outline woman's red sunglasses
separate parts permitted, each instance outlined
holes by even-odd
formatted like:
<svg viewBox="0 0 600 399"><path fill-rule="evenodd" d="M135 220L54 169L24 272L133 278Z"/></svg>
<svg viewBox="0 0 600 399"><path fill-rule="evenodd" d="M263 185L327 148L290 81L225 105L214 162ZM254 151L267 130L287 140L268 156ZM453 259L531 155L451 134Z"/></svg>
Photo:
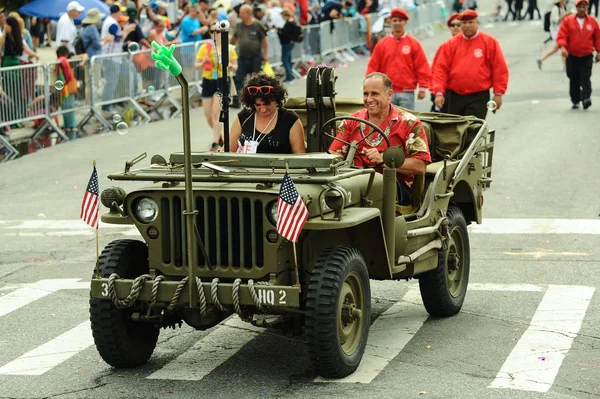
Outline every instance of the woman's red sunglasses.
<svg viewBox="0 0 600 399"><path fill-rule="evenodd" d="M273 86L249 86L248 85L247 90L250 95L256 95L260 92L261 94L266 95L270 94L271 90L272 88L273 90Z"/></svg>

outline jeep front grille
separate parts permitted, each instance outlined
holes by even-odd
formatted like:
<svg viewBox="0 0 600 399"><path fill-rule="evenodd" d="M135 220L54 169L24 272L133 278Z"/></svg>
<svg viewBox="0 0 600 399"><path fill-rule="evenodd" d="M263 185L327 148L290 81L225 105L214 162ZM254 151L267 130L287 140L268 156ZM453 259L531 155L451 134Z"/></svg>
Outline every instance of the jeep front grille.
<svg viewBox="0 0 600 399"><path fill-rule="evenodd" d="M243 268L263 267L264 263L263 232L263 222L264 216L263 201L246 198L231 198L219 196L196 196L195 201L195 208L199 212L196 218L196 226L207 251L210 262L213 266ZM179 197L161 198L160 208L163 263L178 266L187 265L187 251L185 218L182 212L184 208L184 199ZM206 268L206 261L198 245L197 253L198 257L197 266Z"/></svg>

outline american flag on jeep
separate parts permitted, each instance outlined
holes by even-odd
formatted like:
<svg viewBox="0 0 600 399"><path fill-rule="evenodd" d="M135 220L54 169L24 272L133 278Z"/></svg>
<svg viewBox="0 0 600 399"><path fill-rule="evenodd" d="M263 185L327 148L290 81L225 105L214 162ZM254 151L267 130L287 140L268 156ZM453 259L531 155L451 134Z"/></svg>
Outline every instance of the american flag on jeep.
<svg viewBox="0 0 600 399"><path fill-rule="evenodd" d="M277 213L278 213L277 230L280 235L294 243L298 241L298 237L303 227L309 216L307 208L295 187L291 178L286 171L283 179L280 190Z"/></svg>
<svg viewBox="0 0 600 399"><path fill-rule="evenodd" d="M98 229L99 203L99 192L98 177L95 165L91 176L83 199L80 216L83 221L92 227Z"/></svg>

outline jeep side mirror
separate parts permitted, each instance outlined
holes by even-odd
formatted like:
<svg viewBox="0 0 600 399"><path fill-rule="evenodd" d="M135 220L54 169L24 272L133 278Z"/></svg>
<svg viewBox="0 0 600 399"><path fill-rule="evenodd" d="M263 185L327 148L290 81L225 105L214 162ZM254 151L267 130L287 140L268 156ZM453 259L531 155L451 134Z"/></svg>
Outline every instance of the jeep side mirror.
<svg viewBox="0 0 600 399"><path fill-rule="evenodd" d="M390 147L385 150L383 154L383 160L386 166L393 169L398 168L402 166L405 160L405 156L404 152L401 148L393 146L395 147Z"/></svg>

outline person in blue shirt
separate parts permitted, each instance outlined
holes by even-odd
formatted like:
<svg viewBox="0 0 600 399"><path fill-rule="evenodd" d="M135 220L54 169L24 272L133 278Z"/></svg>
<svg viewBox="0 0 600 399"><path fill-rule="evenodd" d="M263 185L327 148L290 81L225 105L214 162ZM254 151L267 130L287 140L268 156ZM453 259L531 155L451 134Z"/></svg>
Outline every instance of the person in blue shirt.
<svg viewBox="0 0 600 399"><path fill-rule="evenodd" d="M97 8L93 8L88 11L86 18L83 18L81 36L85 50L89 58L102 53L102 44L98 27L100 23L105 16L105 14L101 13Z"/></svg>
<svg viewBox="0 0 600 399"><path fill-rule="evenodd" d="M190 8L189 15L184 17L181 23L181 38L182 43L192 43L198 41L202 39L202 35L208 31L208 26L202 26L200 20L200 10L198 5L191 5Z"/></svg>

